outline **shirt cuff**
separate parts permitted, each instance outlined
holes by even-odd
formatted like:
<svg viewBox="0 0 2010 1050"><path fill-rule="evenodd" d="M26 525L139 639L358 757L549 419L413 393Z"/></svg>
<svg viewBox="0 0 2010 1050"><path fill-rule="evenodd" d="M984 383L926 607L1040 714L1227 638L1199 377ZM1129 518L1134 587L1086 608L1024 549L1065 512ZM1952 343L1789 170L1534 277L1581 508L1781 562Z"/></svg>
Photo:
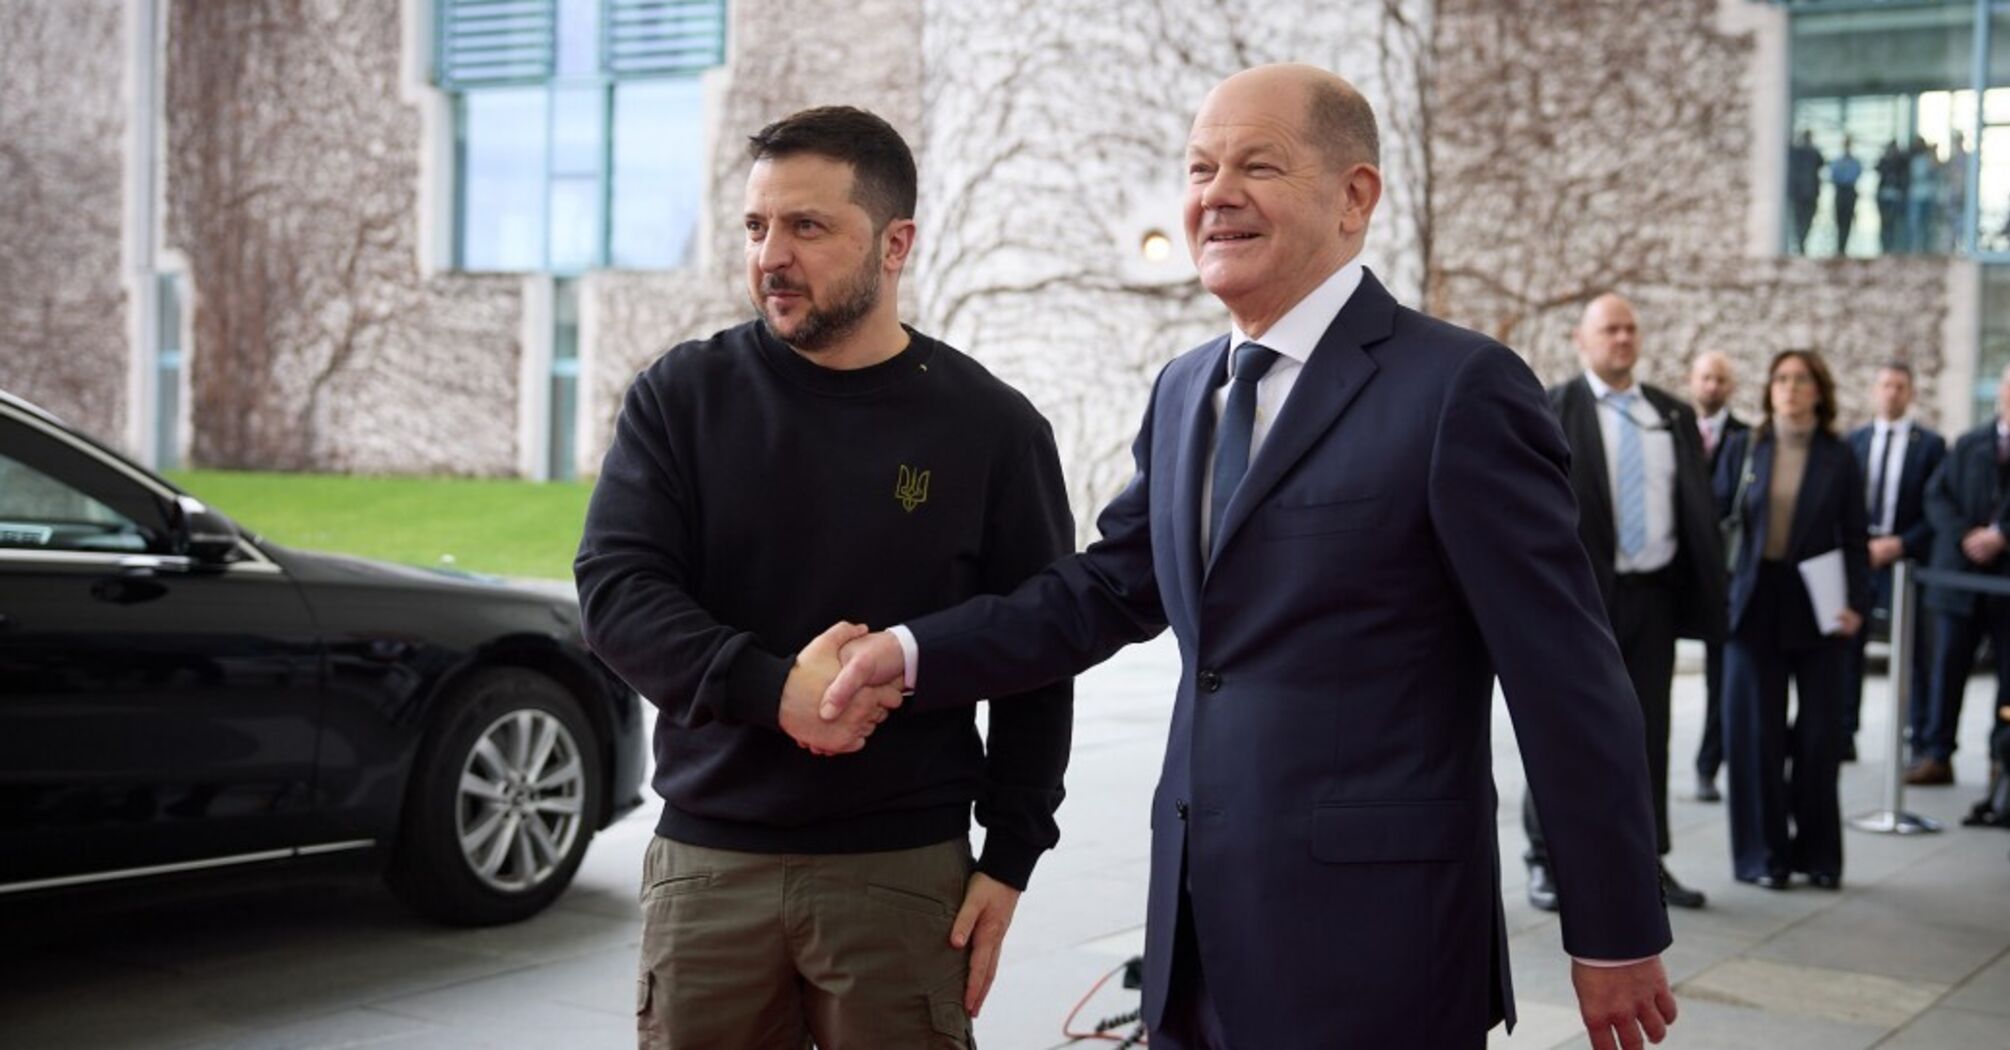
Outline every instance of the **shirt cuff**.
<svg viewBox="0 0 2010 1050"><path fill-rule="evenodd" d="M918 669L918 645L911 632L905 625L895 625L886 631L897 641L902 650L905 668L904 675L904 691L912 692L915 688Z"/></svg>
<svg viewBox="0 0 2010 1050"><path fill-rule="evenodd" d="M1573 961L1595 968L1617 968L1635 965L1649 961L1658 956L1650 956L1629 960L1607 960L1573 957Z"/></svg>

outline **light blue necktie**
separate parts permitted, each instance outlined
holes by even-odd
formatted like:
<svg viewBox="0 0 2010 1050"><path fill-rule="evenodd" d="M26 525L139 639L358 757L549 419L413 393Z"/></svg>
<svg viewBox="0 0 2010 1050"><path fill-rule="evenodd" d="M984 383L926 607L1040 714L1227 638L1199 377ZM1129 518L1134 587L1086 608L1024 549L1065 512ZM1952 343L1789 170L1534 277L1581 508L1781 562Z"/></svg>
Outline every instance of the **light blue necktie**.
<svg viewBox="0 0 2010 1050"><path fill-rule="evenodd" d="M1278 358L1277 352L1253 342L1247 342L1236 349L1225 403L1218 424L1209 518L1209 563L1218 550L1222 539L1225 511L1235 490L1247 472L1250 457L1258 382Z"/></svg>
<svg viewBox="0 0 2010 1050"><path fill-rule="evenodd" d="M1642 429L1630 412L1636 396L1631 393L1612 393L1607 396L1617 410L1619 419L1618 464L1618 535L1620 552L1628 558L1635 556L1645 548L1647 540L1646 481Z"/></svg>

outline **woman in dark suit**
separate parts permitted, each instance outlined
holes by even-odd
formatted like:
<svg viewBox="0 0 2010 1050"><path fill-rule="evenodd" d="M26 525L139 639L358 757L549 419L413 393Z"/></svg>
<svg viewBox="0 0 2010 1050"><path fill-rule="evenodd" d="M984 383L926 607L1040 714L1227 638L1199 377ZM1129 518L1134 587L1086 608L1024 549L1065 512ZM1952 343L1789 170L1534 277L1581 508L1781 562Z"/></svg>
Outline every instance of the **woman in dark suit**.
<svg viewBox="0 0 2010 1050"><path fill-rule="evenodd" d="M1733 524L1735 549L1725 656L1724 721L1734 873L1738 879L1770 889L1786 889L1793 872L1806 873L1814 886L1835 890L1841 885L1842 847L1837 781L1843 740L1843 682L1847 642L1861 627L1869 603L1864 485L1853 454L1834 434L1835 386L1826 367L1814 351L1792 350L1777 354L1769 367L1764 423L1730 439L1718 463L1715 485L1719 508ZM1844 567L1846 606L1833 623L1819 624L1799 564L1839 549ZM1800 699L1793 725L1788 725L1788 686L1791 678Z"/></svg>

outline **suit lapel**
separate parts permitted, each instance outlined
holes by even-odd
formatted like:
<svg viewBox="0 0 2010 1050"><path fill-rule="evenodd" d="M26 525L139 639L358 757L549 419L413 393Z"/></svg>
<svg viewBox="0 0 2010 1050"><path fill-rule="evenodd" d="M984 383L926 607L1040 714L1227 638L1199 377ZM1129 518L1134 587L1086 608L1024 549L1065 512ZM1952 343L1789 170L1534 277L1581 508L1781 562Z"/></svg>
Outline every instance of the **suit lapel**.
<svg viewBox="0 0 2010 1050"><path fill-rule="evenodd" d="M1602 432L1597 415L1596 399L1587 380L1581 375L1566 385L1564 405L1564 423L1572 454L1582 461L1583 476L1590 481L1584 491L1589 504L1581 509L1593 516L1589 524L1597 530L1596 535L1616 535L1615 513Z"/></svg>
<svg viewBox="0 0 2010 1050"><path fill-rule="evenodd" d="M1824 496L1832 471L1831 456L1835 453L1830 443L1817 434L1811 439L1804 473L1796 497L1787 550L1789 558L1798 558L1798 552L1808 549L1807 543L1813 530L1818 513L1817 506L1826 503Z"/></svg>
<svg viewBox="0 0 2010 1050"><path fill-rule="evenodd" d="M1745 520L1751 537L1750 550L1755 557L1762 556L1767 543L1770 526L1770 483L1774 456L1775 442L1769 438L1756 445L1753 452L1752 481L1748 488L1745 503Z"/></svg>
<svg viewBox="0 0 2010 1050"><path fill-rule="evenodd" d="M1363 272L1361 283L1317 344L1225 511L1220 536L1215 538L1215 550L1222 552L1254 510L1313 445L1337 421L1378 369L1363 348L1388 337L1396 303L1370 272Z"/></svg>
<svg viewBox="0 0 2010 1050"><path fill-rule="evenodd" d="M1185 390L1174 392L1180 411L1180 447L1172 497L1174 538L1182 595L1188 609L1197 608L1202 575L1201 516L1207 511L1203 504L1203 480L1213 442L1215 415L1210 399L1214 390L1225 380L1228 337L1221 336L1203 352L1204 366L1196 369Z"/></svg>

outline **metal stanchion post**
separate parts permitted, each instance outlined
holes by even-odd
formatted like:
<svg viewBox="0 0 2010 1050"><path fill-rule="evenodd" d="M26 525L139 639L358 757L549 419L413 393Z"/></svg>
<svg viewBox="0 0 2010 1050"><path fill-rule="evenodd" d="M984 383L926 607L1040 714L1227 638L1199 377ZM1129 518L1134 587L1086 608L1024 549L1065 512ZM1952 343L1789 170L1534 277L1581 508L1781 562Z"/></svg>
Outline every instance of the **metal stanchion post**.
<svg viewBox="0 0 2010 1050"><path fill-rule="evenodd" d="M1903 780L1903 734L1911 703L1925 700L1911 696L1912 663L1923 655L1914 652L1914 617L1918 614L1910 561L1901 559L1893 565L1888 671L1892 711L1886 736L1883 808L1851 819L1849 825L1858 830L1878 833L1907 835L1939 832L1942 826L1937 821L1904 811L1902 804Z"/></svg>

